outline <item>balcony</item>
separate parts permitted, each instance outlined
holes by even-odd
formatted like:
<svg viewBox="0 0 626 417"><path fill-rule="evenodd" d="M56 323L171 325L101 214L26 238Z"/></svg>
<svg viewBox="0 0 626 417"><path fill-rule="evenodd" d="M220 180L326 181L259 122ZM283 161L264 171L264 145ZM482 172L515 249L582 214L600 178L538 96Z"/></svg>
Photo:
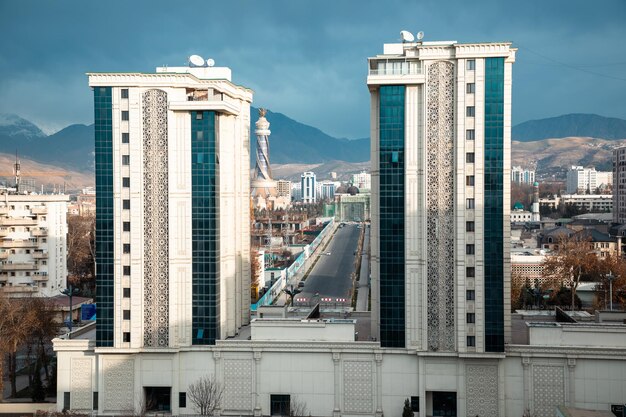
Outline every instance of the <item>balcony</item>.
<svg viewBox="0 0 626 417"><path fill-rule="evenodd" d="M4 218L0 219L0 226L36 226L38 223L38 221L29 217L25 217L21 218Z"/></svg>
<svg viewBox="0 0 626 417"><path fill-rule="evenodd" d="M0 248L33 248L38 246L38 243L36 239L22 240L16 240L6 239L0 242Z"/></svg>
<svg viewBox="0 0 626 417"><path fill-rule="evenodd" d="M49 277L47 272L35 272L32 277L33 280L38 282L47 281Z"/></svg>
<svg viewBox="0 0 626 417"><path fill-rule="evenodd" d="M31 271L39 269L36 263L24 262L4 262L0 264L0 271Z"/></svg>
<svg viewBox="0 0 626 417"><path fill-rule="evenodd" d="M31 213L34 214L39 215L43 215L47 214L48 211L46 206L36 206L31 208Z"/></svg>
<svg viewBox="0 0 626 417"><path fill-rule="evenodd" d="M31 236L36 237L47 237L48 235L48 230L45 228L38 228L40 229L35 229L31 230Z"/></svg>
<svg viewBox="0 0 626 417"><path fill-rule="evenodd" d="M38 286L20 285L18 286L8 286L0 287L0 291L6 293L33 293L38 291Z"/></svg>
<svg viewBox="0 0 626 417"><path fill-rule="evenodd" d="M47 252L39 251L35 251L32 255L34 259L48 259L48 254Z"/></svg>
<svg viewBox="0 0 626 417"><path fill-rule="evenodd" d="M8 215L9 211L10 210L8 206L0 206L0 215Z"/></svg>
<svg viewBox="0 0 626 417"><path fill-rule="evenodd" d="M10 232L11 231L7 228L0 228L0 237L7 237Z"/></svg>
<svg viewBox="0 0 626 417"><path fill-rule="evenodd" d="M4 259L8 259L9 255L10 254L6 251L2 251L4 252L0 252L0 260Z"/></svg>

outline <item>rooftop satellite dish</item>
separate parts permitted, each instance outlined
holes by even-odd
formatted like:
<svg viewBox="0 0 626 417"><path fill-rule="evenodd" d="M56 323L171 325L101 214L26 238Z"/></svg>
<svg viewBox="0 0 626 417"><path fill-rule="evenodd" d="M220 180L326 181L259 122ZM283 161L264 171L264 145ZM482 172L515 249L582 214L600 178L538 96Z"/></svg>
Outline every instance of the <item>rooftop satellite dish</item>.
<svg viewBox="0 0 626 417"><path fill-rule="evenodd" d="M414 41L414 37L413 34L408 31L404 30L403 29L400 33L401 39L404 42L412 42Z"/></svg>
<svg viewBox="0 0 626 417"><path fill-rule="evenodd" d="M206 63L208 67L213 67L215 65L215 61L212 59L210 58L206 60Z"/></svg>
<svg viewBox="0 0 626 417"><path fill-rule="evenodd" d="M188 60L189 60L189 62L190 66L199 67L203 67L205 64L204 60L201 56L197 55L191 55Z"/></svg>
<svg viewBox="0 0 626 417"><path fill-rule="evenodd" d="M424 36L424 32L423 31L419 31L417 34L417 38L419 42L420 41L422 40Z"/></svg>

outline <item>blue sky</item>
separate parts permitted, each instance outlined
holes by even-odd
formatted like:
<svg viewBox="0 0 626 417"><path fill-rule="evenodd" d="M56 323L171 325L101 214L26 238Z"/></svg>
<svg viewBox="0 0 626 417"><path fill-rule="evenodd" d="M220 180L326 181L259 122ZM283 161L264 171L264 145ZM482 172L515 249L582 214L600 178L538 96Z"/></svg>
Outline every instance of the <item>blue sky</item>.
<svg viewBox="0 0 626 417"><path fill-rule="evenodd" d="M490 41L512 41L519 49L513 75L513 123L576 112L626 118L626 0L579 1L575 0L475 1L437 0L390 1L302 0L272 1L116 1L61 0L57 1L0 0L0 112L17 114L34 122L49 133L73 123L92 123L92 94L87 85L86 72L121 71L153 71L156 66L185 64L187 55L196 54L214 58L216 65L229 66L233 72L233 81L255 90L254 105L283 113L297 120L317 127L334 136L352 138L368 137L369 132L369 95L366 85L366 58L382 52L382 44L399 40L399 30L425 31L425 40Z"/></svg>

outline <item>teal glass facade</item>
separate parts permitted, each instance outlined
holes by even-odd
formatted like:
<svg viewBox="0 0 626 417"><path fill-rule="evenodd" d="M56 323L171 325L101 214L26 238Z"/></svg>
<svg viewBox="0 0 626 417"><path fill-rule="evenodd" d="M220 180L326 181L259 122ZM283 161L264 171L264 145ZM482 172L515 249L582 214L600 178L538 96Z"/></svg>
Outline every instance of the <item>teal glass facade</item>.
<svg viewBox="0 0 626 417"><path fill-rule="evenodd" d="M96 274L97 278L96 285L97 320L96 325L96 347L112 347L114 339L114 215L113 192L112 117L112 87L94 87L95 168L96 176L96 231L95 242Z"/></svg>
<svg viewBox="0 0 626 417"><path fill-rule="evenodd" d="M404 196L405 192L404 175L404 154L405 86L381 86L379 90L379 156L380 190L379 197L380 235L380 340L382 347L396 347L401 348L405 346L405 284L404 227L405 211Z"/></svg>
<svg viewBox="0 0 626 417"><path fill-rule="evenodd" d="M193 302L192 313L192 344L197 345L204 345L215 344L215 340L219 338L220 307L219 300L219 207L217 199L218 181L218 158L216 152L215 112L209 111L191 112L192 184L192 298Z"/></svg>
<svg viewBox="0 0 626 417"><path fill-rule="evenodd" d="M484 270L485 306L485 349L489 352L504 352L504 299L503 222L503 194L504 152L503 148L504 136L504 58L485 58L485 109L484 156L484 252L485 266Z"/></svg>

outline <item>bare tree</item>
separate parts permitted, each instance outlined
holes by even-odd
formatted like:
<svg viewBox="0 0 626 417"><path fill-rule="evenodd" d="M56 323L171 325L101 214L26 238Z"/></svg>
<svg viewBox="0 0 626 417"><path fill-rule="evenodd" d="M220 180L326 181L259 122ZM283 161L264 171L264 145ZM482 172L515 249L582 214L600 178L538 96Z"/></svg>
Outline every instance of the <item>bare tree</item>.
<svg viewBox="0 0 626 417"><path fill-rule="evenodd" d="M20 299L10 299L0 295L0 336L0 372L0 402L4 388L3 380L4 374L3 364L5 355L10 355L9 366L11 386L11 395L15 397L17 393L15 384L16 374L15 363L16 365L16 353L21 344L25 342L32 332L37 320L36 313L30 308L28 303Z"/></svg>
<svg viewBox="0 0 626 417"><path fill-rule="evenodd" d="M306 417L311 415L309 410L305 402L301 400L295 397L290 400L290 404L289 417Z"/></svg>
<svg viewBox="0 0 626 417"><path fill-rule="evenodd" d="M83 216L69 216L68 221L67 248L68 250L68 278L69 282L91 292L95 289L95 220L95 216L91 215Z"/></svg>
<svg viewBox="0 0 626 417"><path fill-rule="evenodd" d="M190 401L198 410L200 415L205 416L209 416L213 415L214 411L220 406L224 390L221 384L216 380L215 376L202 376L188 387L188 397Z"/></svg>

